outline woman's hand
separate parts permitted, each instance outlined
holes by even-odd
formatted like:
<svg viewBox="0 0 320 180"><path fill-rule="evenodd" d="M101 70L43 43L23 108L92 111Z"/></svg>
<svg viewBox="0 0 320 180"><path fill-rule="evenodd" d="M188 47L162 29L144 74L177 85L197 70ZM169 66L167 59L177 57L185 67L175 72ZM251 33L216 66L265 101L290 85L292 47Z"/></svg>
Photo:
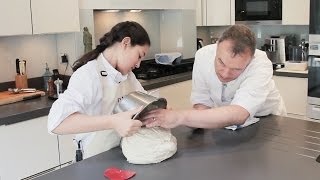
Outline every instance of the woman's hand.
<svg viewBox="0 0 320 180"><path fill-rule="evenodd" d="M113 121L113 129L115 129L118 133L120 136L125 137L130 136L137 132L141 127L143 125L141 121L131 119L133 115L137 113L142 110L142 106L141 108L139 108L129 111L116 114L112 115L114 116Z"/></svg>
<svg viewBox="0 0 320 180"><path fill-rule="evenodd" d="M179 113L180 112L169 109L157 109L149 112L141 119L148 128L158 126L165 128L174 128L180 125L181 125L182 118Z"/></svg>

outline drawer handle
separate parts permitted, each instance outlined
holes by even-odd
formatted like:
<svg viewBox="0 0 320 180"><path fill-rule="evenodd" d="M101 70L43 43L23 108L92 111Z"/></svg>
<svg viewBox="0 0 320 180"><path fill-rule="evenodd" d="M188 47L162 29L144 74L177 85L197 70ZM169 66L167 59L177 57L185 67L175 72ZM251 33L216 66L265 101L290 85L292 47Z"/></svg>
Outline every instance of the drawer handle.
<svg viewBox="0 0 320 180"><path fill-rule="evenodd" d="M316 62L320 62L320 58L314 58L315 63Z"/></svg>
<svg viewBox="0 0 320 180"><path fill-rule="evenodd" d="M312 109L315 111L320 111L320 106L316 105L318 106L314 106Z"/></svg>

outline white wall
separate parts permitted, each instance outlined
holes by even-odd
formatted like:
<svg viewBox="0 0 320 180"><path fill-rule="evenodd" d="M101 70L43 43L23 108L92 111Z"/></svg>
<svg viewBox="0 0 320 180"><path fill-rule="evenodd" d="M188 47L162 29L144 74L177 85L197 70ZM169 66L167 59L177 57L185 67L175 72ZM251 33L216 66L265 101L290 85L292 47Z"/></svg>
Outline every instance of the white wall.
<svg viewBox="0 0 320 180"><path fill-rule="evenodd" d="M15 62L15 58L23 59L27 60L27 74L28 78L30 78L42 76L45 70L45 63L47 62L51 71L53 69L58 68L57 59L56 35L27 35L25 36L18 36L0 37L0 83L3 82L14 81L16 73Z"/></svg>
<svg viewBox="0 0 320 180"><path fill-rule="evenodd" d="M192 58L195 56L196 48L196 29L195 10L164 10L161 15L160 27L161 47L161 52L165 53L170 52L182 52L183 59Z"/></svg>
<svg viewBox="0 0 320 180"><path fill-rule="evenodd" d="M70 75L74 72L73 71L71 67L75 61L81 57L84 53L83 34L83 28L86 27L88 28L90 33L92 34L93 44L92 48L94 49L95 47L95 41L94 43L95 34L94 36L93 10L81 10L79 11L80 21L80 32L70 33L61 33L56 35L57 37L57 47L58 65L59 73L62 74ZM68 55L69 63L70 64L62 63L61 64L61 60L60 56L65 53Z"/></svg>
<svg viewBox="0 0 320 180"><path fill-rule="evenodd" d="M114 13L110 13L99 11L95 11L94 14L95 43L99 45L99 40L105 33L110 31L113 26L120 22L129 20L138 22L140 24L145 28L148 33L151 42L151 46L148 53L145 58L146 59L153 59L155 53L159 53L160 51L160 11L156 10L151 10L153 11L144 11L137 13L131 13L126 11L122 12Z"/></svg>

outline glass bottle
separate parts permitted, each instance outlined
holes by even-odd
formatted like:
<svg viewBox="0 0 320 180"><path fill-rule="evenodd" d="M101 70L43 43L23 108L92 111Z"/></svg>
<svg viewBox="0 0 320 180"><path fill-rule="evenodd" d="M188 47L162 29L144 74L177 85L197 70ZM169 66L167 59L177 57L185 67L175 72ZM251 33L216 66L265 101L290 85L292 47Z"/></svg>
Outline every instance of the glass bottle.
<svg viewBox="0 0 320 180"><path fill-rule="evenodd" d="M45 73L43 74L44 86L44 90L48 92L49 91L48 84L49 79L51 78L53 74L50 72L47 62L46 64Z"/></svg>
<svg viewBox="0 0 320 180"><path fill-rule="evenodd" d="M48 89L48 91L47 92L49 97L54 97L55 93L54 86L54 82L52 78L53 77L49 77L49 79L47 83Z"/></svg>

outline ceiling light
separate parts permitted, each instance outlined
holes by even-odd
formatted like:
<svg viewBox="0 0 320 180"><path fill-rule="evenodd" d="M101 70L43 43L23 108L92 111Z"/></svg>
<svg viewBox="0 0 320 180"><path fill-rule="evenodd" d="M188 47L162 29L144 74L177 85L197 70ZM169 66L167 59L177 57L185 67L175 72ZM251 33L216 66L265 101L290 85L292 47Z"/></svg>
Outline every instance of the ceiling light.
<svg viewBox="0 0 320 180"><path fill-rule="evenodd" d="M137 10L139 9L135 10L130 10L130 12L141 12L143 10Z"/></svg>
<svg viewBox="0 0 320 180"><path fill-rule="evenodd" d="M117 10L115 9L113 10L105 10L102 12L112 13L119 12L121 10Z"/></svg>

